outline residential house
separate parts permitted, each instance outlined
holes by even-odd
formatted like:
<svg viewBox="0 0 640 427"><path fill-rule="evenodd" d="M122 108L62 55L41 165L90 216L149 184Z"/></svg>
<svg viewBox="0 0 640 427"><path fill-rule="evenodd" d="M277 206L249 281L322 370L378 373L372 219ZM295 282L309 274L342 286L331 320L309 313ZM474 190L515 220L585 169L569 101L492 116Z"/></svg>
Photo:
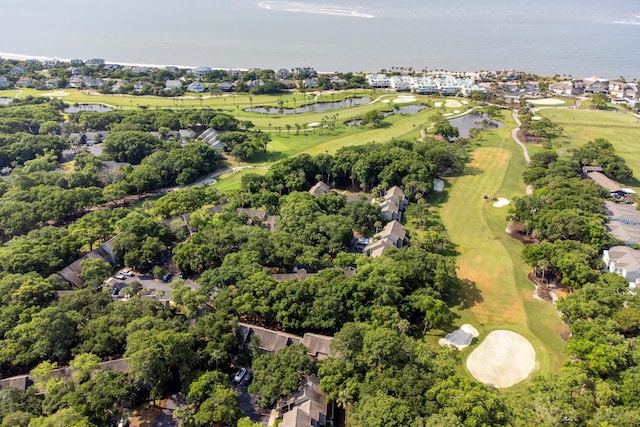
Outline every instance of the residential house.
<svg viewBox="0 0 640 427"><path fill-rule="evenodd" d="M262 327L239 322L236 328L236 334L240 348L246 348L250 341L252 336L256 336L259 341L258 348L264 352L276 352L289 346L289 345L302 343L303 338L298 336L280 331L271 330Z"/></svg>
<svg viewBox="0 0 640 427"><path fill-rule="evenodd" d="M197 93L201 93L205 91L206 89L205 84L199 81L194 81L187 86L187 91Z"/></svg>
<svg viewBox="0 0 640 427"><path fill-rule="evenodd" d="M373 236L370 243L365 248L363 252L373 258L383 255L388 249L393 247L397 248L401 248L408 245L409 241L404 228L396 219L386 224L382 231Z"/></svg>
<svg viewBox="0 0 640 427"><path fill-rule="evenodd" d="M583 79L584 87L584 93L588 95L600 94L608 95L609 91L609 81L601 78L592 77Z"/></svg>
<svg viewBox="0 0 640 427"><path fill-rule="evenodd" d="M60 61L56 59L50 59L44 59L42 62L43 68L47 69L52 68L60 64Z"/></svg>
<svg viewBox="0 0 640 427"><path fill-rule="evenodd" d="M276 79L281 80L286 79L290 79L292 78L292 74L289 70L285 69L279 69L275 74Z"/></svg>
<svg viewBox="0 0 640 427"><path fill-rule="evenodd" d="M250 80L246 81L246 84L248 89L252 89L264 85L264 81L261 79L256 79L254 80Z"/></svg>
<svg viewBox="0 0 640 427"><path fill-rule="evenodd" d="M71 59L70 62L71 66L76 67L81 67L84 65L84 61L80 59Z"/></svg>
<svg viewBox="0 0 640 427"><path fill-rule="evenodd" d="M25 71L23 67L16 66L11 69L10 74L15 75L20 75L24 74Z"/></svg>
<svg viewBox="0 0 640 427"><path fill-rule="evenodd" d="M606 214L609 220L605 225L607 230L613 237L630 245L640 244L640 211L638 211L636 206L631 204L617 203L608 200L605 204Z"/></svg>
<svg viewBox="0 0 640 427"><path fill-rule="evenodd" d="M374 88L386 88L390 87L391 83L390 79L384 74L371 74L367 75L367 80L370 86Z"/></svg>
<svg viewBox="0 0 640 427"><path fill-rule="evenodd" d="M307 354L311 357L317 360L322 360L327 358L331 355L330 349L330 345L333 338L328 336L318 334L306 333L305 332L302 343L308 348Z"/></svg>
<svg viewBox="0 0 640 427"><path fill-rule="evenodd" d="M145 88L146 87L151 85L151 82L139 81L135 83L134 82L133 89L136 91L143 91Z"/></svg>
<svg viewBox="0 0 640 427"><path fill-rule="evenodd" d="M220 152L224 151L225 144L221 141L217 139L219 132L212 128L207 128L198 138L205 141L213 148L214 148Z"/></svg>
<svg viewBox="0 0 640 427"><path fill-rule="evenodd" d="M602 259L606 265L607 271L617 274L625 279L629 283L631 288L636 288L636 280L640 278L640 251L631 248L627 246L614 246L608 250L604 250Z"/></svg>
<svg viewBox="0 0 640 427"><path fill-rule="evenodd" d="M558 82L554 83L549 86L549 90L554 94L560 96L572 96L576 94L574 91L575 90L574 85L571 81L565 81L563 82Z"/></svg>
<svg viewBox="0 0 640 427"><path fill-rule="evenodd" d="M434 80L430 78L426 77L420 77L413 79L413 87L414 91L418 94L423 94L428 95L437 93L438 88Z"/></svg>
<svg viewBox="0 0 640 427"><path fill-rule="evenodd" d="M119 80L115 82L112 87L111 90L112 93L116 93L129 84L130 83L126 80Z"/></svg>
<svg viewBox="0 0 640 427"><path fill-rule="evenodd" d="M59 87L60 83L60 79L58 78L48 78L50 79L46 79L44 84L46 88L50 89L54 89Z"/></svg>
<svg viewBox="0 0 640 427"><path fill-rule="evenodd" d="M310 77L312 78L306 78L302 80L303 87L308 88L317 88L319 84L319 82L318 78L314 77Z"/></svg>
<svg viewBox="0 0 640 427"><path fill-rule="evenodd" d="M72 76L82 75L82 69L78 67L71 67L69 70Z"/></svg>
<svg viewBox="0 0 640 427"><path fill-rule="evenodd" d="M4 89L8 87L9 87L10 82L9 81L6 77L2 76L0 76L0 89Z"/></svg>
<svg viewBox="0 0 640 427"><path fill-rule="evenodd" d="M298 78L305 78L316 77L317 73L315 69L311 67L298 67L294 70L297 77Z"/></svg>
<svg viewBox="0 0 640 427"><path fill-rule="evenodd" d="M408 201L403 191L398 186L394 186L387 190L382 198L381 207L381 215L389 221L401 219L402 214L408 206Z"/></svg>
<svg viewBox="0 0 640 427"><path fill-rule="evenodd" d="M412 89L413 79L407 76L401 76L395 75L390 78L390 87L397 91L409 91Z"/></svg>
<svg viewBox="0 0 640 427"><path fill-rule="evenodd" d="M320 181L310 188L309 193L315 196L325 195L326 194L330 192L330 188L327 184L322 181Z"/></svg>
<svg viewBox="0 0 640 427"><path fill-rule="evenodd" d="M15 86L21 88L29 88L34 86L35 82L35 80L29 77L21 77L16 81Z"/></svg>
<svg viewBox="0 0 640 427"><path fill-rule="evenodd" d="M278 409L278 414L283 418L280 427L321 427L333 425L333 419L335 407L333 403L328 403L326 394L321 391L319 378L312 374L307 377L305 382L298 391L293 394L285 401L279 404Z"/></svg>
<svg viewBox="0 0 640 427"><path fill-rule="evenodd" d="M190 70L190 74L198 78L203 78L213 70L209 67L204 66L200 66Z"/></svg>
<svg viewBox="0 0 640 427"><path fill-rule="evenodd" d="M78 259L57 273L61 277L66 281L74 286L81 288L84 286L84 281L81 277L81 263L86 259L98 259L109 263L115 265L116 261L112 246L114 237L96 249L88 253L84 256Z"/></svg>
<svg viewBox="0 0 640 427"><path fill-rule="evenodd" d="M164 90L181 89L182 89L182 82L178 80L167 80L165 84L165 86Z"/></svg>
<svg viewBox="0 0 640 427"><path fill-rule="evenodd" d="M235 86L233 83L227 82L222 82L217 85L217 87L220 91L225 92L231 92L235 90Z"/></svg>
<svg viewBox="0 0 640 427"><path fill-rule="evenodd" d="M308 273L306 269L294 267L294 273L275 273L270 276L275 280L281 282L294 279L299 280L304 280L308 277L315 275L312 273Z"/></svg>
<svg viewBox="0 0 640 427"><path fill-rule="evenodd" d="M104 59L98 58L93 58L88 60L87 60L84 65L89 67L102 68L104 67L105 63Z"/></svg>
<svg viewBox="0 0 640 427"><path fill-rule="evenodd" d="M105 64L103 68L106 70L110 71L114 71L118 70L122 68L122 65L118 64Z"/></svg>
<svg viewBox="0 0 640 427"><path fill-rule="evenodd" d="M609 191L611 196L615 198L623 198L631 194L635 194L636 192L629 188L620 187L617 183L609 178L600 170L594 169L594 167L586 166L583 169L583 175L586 175L586 177L591 179Z"/></svg>

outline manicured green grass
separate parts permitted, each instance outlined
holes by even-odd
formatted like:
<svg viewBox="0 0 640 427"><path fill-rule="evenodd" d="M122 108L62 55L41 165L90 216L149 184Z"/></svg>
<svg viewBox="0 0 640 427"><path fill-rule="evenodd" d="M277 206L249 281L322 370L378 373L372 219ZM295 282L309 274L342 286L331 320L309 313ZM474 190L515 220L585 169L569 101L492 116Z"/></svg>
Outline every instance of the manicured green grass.
<svg viewBox="0 0 640 427"><path fill-rule="evenodd" d="M503 113L504 128L486 132L483 140L475 144L472 160L465 175L448 179L448 193L446 202L437 207L436 214L442 219L451 240L456 246L459 278L470 282L468 296L479 296L469 309L454 309L460 317L455 325L470 323L480 331L479 343L491 330L505 329L517 332L529 339L536 351L538 368L533 375L557 371L566 359L563 353L564 344L559 334L562 329L562 323L553 305L533 298L534 287L526 277L530 270L519 257L523 246L505 232L508 207L495 208L492 201L484 201L484 195L508 198L524 195L525 186L520 175L526 166L521 150L511 138L510 133L515 125L511 117ZM475 345L461 353L464 360L473 349ZM512 388L518 390L526 385L526 381Z"/></svg>
<svg viewBox="0 0 640 427"><path fill-rule="evenodd" d="M633 171L635 177L640 177L640 124L640 118L626 112L587 110L563 109L543 109L537 114L548 118L564 129L563 135L554 141L562 153L567 153L569 149L579 147L596 138L603 138L609 140L614 146L618 155L622 156ZM633 188L639 191L640 187L636 184Z"/></svg>
<svg viewBox="0 0 640 427"><path fill-rule="evenodd" d="M16 96L16 95L20 93L20 90L1 90L0 93L0 98L12 98Z"/></svg>
<svg viewBox="0 0 640 427"><path fill-rule="evenodd" d="M216 178L216 182L212 186L217 189L223 192L238 189L240 188L242 176L252 173L260 175L264 175L268 170L265 168L252 168L248 169L244 169L238 172L230 173L222 175Z"/></svg>

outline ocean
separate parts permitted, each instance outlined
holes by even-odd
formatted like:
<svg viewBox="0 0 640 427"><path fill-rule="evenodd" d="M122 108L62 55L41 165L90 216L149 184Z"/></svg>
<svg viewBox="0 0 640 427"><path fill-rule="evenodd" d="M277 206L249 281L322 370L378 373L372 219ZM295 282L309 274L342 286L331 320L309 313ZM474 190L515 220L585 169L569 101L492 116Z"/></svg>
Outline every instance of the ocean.
<svg viewBox="0 0 640 427"><path fill-rule="evenodd" d="M488 2L473 0L434 1L430 0L353 0L285 1L253 0L117 0L103 1L61 0L0 0L0 56L19 55L86 59L96 57L120 63L197 66L202 65L218 68L290 68L309 65L320 71L376 71L398 67L435 70L464 71L515 69L546 75L558 75L640 78L640 0L492 0Z"/></svg>

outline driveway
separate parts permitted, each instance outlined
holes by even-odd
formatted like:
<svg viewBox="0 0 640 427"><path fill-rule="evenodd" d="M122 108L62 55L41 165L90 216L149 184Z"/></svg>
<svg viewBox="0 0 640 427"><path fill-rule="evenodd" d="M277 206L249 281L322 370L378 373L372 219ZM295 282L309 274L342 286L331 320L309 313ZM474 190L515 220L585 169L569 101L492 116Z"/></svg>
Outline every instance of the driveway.
<svg viewBox="0 0 640 427"><path fill-rule="evenodd" d="M176 280L174 276L168 283L158 279L154 279L151 274L137 274L133 277L127 277L126 275L124 280L113 280L118 283L124 283L125 286L129 286L132 282L136 281L142 285L143 289L152 291L150 295L158 295L158 291L164 291L163 299L171 299L171 290L170 283ZM189 279L185 280L185 285L186 285L193 289L196 289L200 286L195 282Z"/></svg>

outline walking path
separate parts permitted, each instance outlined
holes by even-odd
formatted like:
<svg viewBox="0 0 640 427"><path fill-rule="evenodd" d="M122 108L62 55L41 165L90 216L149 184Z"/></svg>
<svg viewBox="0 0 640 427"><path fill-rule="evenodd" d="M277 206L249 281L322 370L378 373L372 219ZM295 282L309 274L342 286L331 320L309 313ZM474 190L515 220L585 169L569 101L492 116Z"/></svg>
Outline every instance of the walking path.
<svg viewBox="0 0 640 427"><path fill-rule="evenodd" d="M514 141L522 148L524 158L528 162L526 163L530 163L530 157L526 145L519 139L517 134L520 129L521 123L521 122L518 118L517 112L515 109L512 114L514 119L518 126L513 130L511 134Z"/></svg>

